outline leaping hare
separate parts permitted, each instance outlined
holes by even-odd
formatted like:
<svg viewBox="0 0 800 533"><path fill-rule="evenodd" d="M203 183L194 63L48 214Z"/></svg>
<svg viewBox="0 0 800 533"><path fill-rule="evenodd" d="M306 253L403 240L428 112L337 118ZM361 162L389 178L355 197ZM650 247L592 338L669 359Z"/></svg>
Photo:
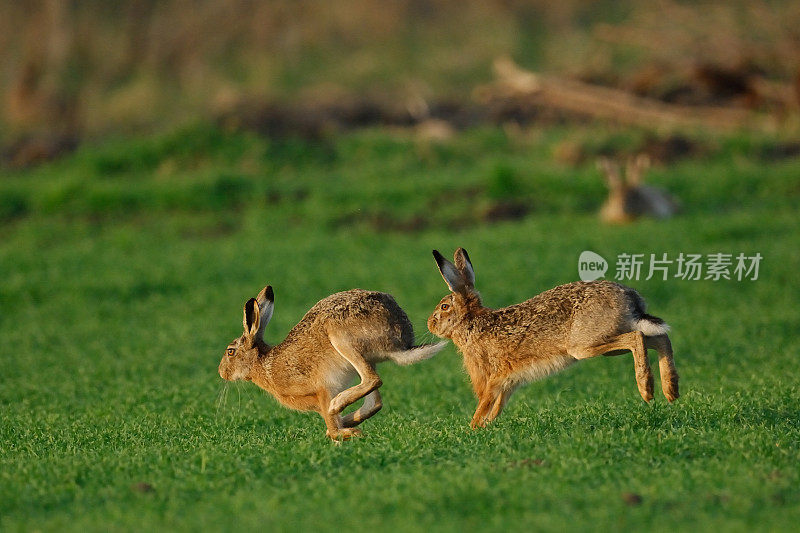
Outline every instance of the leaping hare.
<svg viewBox="0 0 800 533"><path fill-rule="evenodd" d="M659 188L642 184L642 177L645 170L649 167L650 161L647 155L641 154L627 161L624 179L619 164L606 158L598 159L598 167L604 174L606 183L610 194L600 210L600 217L604 222L612 224L621 224L630 222L642 216L648 216L661 219L670 217L677 213L680 208L679 202L670 194Z"/></svg>
<svg viewBox="0 0 800 533"><path fill-rule="evenodd" d="M653 398L653 380L647 354L648 347L657 350L663 391L670 403L678 398L678 375L675 368L667 324L659 318L645 313L645 302L635 290L610 281L574 282L556 287L519 304L496 310L484 307L476 290L474 270L466 251L460 247L454 254L454 263L449 262L437 250L433 251L438 267L451 292L441 300L428 320L428 329L437 336L452 339L461 352L478 402L471 424L473 428L482 427L499 415L508 399L517 387L560 370L578 360L601 355L618 355L631 350L634 359L636 380L640 394L647 403Z"/></svg>
<svg viewBox="0 0 800 533"><path fill-rule="evenodd" d="M346 439L359 432L355 427L378 412L382 406L379 387L383 384L375 369L376 363L389 360L405 366L431 357L446 344L414 346L413 328L406 314L390 294L356 289L330 295L313 306L280 344L270 347L263 339L264 330L273 313L274 297L272 286L267 286L254 298L249 299L244 306L244 333L228 345L219 366L219 375L226 380L249 380L271 394L285 406L299 410L311 410L320 413L327 427L326 435L332 439ZM359 409L342 416L340 412L364 396L365 402ZM347 388L357 374L360 378L360 384Z"/></svg>

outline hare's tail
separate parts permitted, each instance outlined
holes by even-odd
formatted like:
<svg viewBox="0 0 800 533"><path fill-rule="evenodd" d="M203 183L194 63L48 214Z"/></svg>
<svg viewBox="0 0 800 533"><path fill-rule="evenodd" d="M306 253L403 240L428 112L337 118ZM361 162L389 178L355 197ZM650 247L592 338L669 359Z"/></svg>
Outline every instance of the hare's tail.
<svg viewBox="0 0 800 533"><path fill-rule="evenodd" d="M631 288L627 293L631 300L632 307L631 320L631 326L633 330L639 331L647 337L653 337L667 334L670 329L669 325L661 318L646 313L646 304L640 295Z"/></svg>
<svg viewBox="0 0 800 533"><path fill-rule="evenodd" d="M386 353L387 358L400 365L409 365L430 358L442 349L447 343L447 341L441 341L435 344L425 344L413 347L407 350Z"/></svg>
<svg viewBox="0 0 800 533"><path fill-rule="evenodd" d="M669 325L660 318L645 313L641 317L636 320L636 325L635 329L641 332L646 336L650 337L662 335L666 334L670 329Z"/></svg>

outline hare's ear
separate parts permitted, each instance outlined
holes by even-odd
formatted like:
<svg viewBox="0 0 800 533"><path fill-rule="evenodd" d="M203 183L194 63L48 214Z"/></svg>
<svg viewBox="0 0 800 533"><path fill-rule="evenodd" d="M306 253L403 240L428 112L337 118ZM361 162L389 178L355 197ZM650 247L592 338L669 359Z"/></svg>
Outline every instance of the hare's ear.
<svg viewBox="0 0 800 533"><path fill-rule="evenodd" d="M457 270L461 273L467 287L470 288L474 288L475 282L475 278L474 269L466 250L460 247L454 252L454 263Z"/></svg>
<svg viewBox="0 0 800 533"><path fill-rule="evenodd" d="M259 330L256 338L262 341L265 328L272 318L274 307L274 295L272 287L268 285L261 290L256 298L256 302L259 308L260 322Z"/></svg>
<svg viewBox="0 0 800 533"><path fill-rule="evenodd" d="M640 154L628 161L626 175L626 180L629 185L633 187L639 186L642 182L643 173L650 167L650 159L648 155L644 154Z"/></svg>
<svg viewBox="0 0 800 533"><path fill-rule="evenodd" d="M607 185L610 190L619 190L622 186L622 179L620 173L620 168L618 164L605 157L603 157L597 160L597 168L603 173Z"/></svg>
<svg viewBox="0 0 800 533"><path fill-rule="evenodd" d="M243 324L245 337L248 337L251 341L256 340L259 332L260 318L260 313L258 305L255 298L251 298L246 303L244 307Z"/></svg>
<svg viewBox="0 0 800 533"><path fill-rule="evenodd" d="M440 272L445 281L452 292L460 292L464 291L466 287L466 283L464 278L460 271L449 261L442 256L437 250L433 250L433 255L437 263Z"/></svg>

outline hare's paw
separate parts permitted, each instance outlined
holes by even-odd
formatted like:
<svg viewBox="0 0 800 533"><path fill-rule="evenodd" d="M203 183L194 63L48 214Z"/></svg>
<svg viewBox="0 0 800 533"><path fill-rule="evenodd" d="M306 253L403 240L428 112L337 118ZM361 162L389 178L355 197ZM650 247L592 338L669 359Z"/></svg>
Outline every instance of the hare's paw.
<svg viewBox="0 0 800 533"><path fill-rule="evenodd" d="M654 397L654 387L653 378L651 374L639 380L638 380L637 384L640 394L644 401L649 403Z"/></svg>
<svg viewBox="0 0 800 533"><path fill-rule="evenodd" d="M486 420L483 418L478 419L474 418L473 419L470 424L470 428L474 430L478 429L483 428L486 426Z"/></svg>
<svg viewBox="0 0 800 533"><path fill-rule="evenodd" d="M355 428L342 428L339 434L339 438L343 440L349 440L350 438L357 437L362 435L362 430Z"/></svg>
<svg viewBox="0 0 800 533"><path fill-rule="evenodd" d="M663 391L665 396L670 403L674 402L674 401L680 397L678 383L678 379L677 375L673 375L666 380L662 383L663 387Z"/></svg>
<svg viewBox="0 0 800 533"><path fill-rule="evenodd" d="M342 428L335 431L328 430L326 434L328 438L329 438L335 441L341 441L348 440L354 437L359 436L362 434L361 430L354 428Z"/></svg>

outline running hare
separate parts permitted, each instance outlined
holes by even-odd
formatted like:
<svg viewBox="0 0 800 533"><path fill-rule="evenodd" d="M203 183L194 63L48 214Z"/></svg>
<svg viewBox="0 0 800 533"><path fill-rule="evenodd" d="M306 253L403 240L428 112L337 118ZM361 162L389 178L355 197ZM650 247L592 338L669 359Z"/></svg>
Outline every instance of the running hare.
<svg viewBox="0 0 800 533"><path fill-rule="evenodd" d="M675 198L662 189L642 184L642 175L649 166L650 162L648 156L641 154L627 161L624 180L619 163L601 157L597 165L604 174L609 191L609 195L600 212L600 217L604 222L614 224L628 223L642 216L649 216L655 218L669 218L679 211L679 203Z"/></svg>
<svg viewBox="0 0 800 533"><path fill-rule="evenodd" d="M414 338L413 328L406 314L389 294L355 289L331 295L315 304L289 333L284 342L270 347L263 339L264 330L273 313L274 297L272 286L267 286L254 298L249 299L244 306L244 333L228 345L219 367L219 376L228 381L243 380L251 381L271 394L285 406L299 410L312 410L321 414L327 426L327 437L346 439L360 431L353 428L378 412L382 406L378 389L383 383L375 370L376 363L388 360L404 365L430 358L446 344L413 346ZM364 396L364 404L354 412L341 416L341 411ZM357 374L360 378L360 384L348 387Z"/></svg>
<svg viewBox="0 0 800 533"><path fill-rule="evenodd" d="M452 339L463 355L464 363L478 399L478 405L471 423L472 428L482 427L499 415L509 397L518 386L560 370L578 360L601 355L617 355L629 351L633 353L637 385L644 400L648 402L653 398L653 381L646 349L652 348L658 351L663 392L670 403L678 398L678 376L674 365L671 344L667 335L668 327L661 319L645 313L645 303L635 290L609 281L575 282L556 287L522 303L495 310L484 307L474 286L475 280L474 271L466 250L458 248L452 264L434 249L433 254L443 277L452 292L441 300L428 320L428 328L434 335Z"/></svg>

